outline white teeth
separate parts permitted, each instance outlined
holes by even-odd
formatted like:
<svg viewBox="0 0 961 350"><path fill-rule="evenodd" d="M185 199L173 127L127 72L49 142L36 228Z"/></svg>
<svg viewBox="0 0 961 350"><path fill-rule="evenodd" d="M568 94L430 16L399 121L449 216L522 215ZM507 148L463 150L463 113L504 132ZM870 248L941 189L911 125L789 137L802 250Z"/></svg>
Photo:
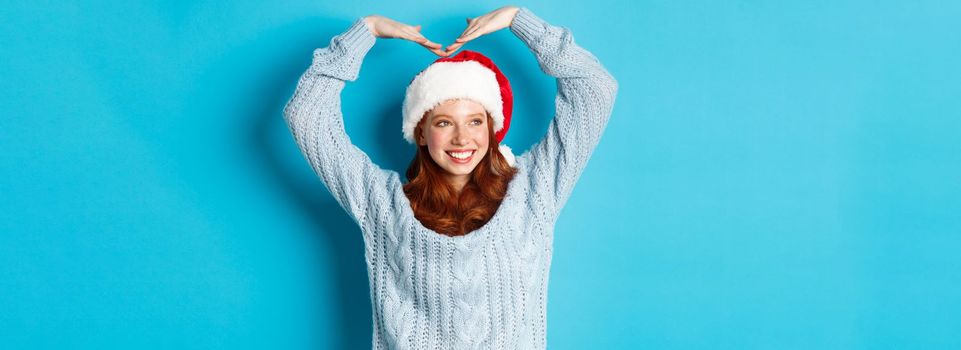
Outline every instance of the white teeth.
<svg viewBox="0 0 961 350"><path fill-rule="evenodd" d="M446 152L450 155L455 158L460 159L466 159L470 157L473 153L473 151L468 151L466 152Z"/></svg>

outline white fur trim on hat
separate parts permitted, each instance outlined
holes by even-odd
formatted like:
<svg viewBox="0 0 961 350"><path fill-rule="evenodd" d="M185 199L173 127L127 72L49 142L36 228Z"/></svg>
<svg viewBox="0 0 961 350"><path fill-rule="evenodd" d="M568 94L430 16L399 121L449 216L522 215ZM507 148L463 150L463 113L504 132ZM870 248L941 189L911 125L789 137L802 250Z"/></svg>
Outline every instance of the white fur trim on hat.
<svg viewBox="0 0 961 350"><path fill-rule="evenodd" d="M515 162L515 157L511 149L507 146L503 144L499 144L499 150L500 152L504 157L510 166L514 166Z"/></svg>
<svg viewBox="0 0 961 350"><path fill-rule="evenodd" d="M414 131L424 114L443 102L449 99L463 98L472 100L482 105L490 114L494 122L494 132L500 131L503 127L503 103L495 73L490 69L475 61L451 61L449 62L438 62L431 65L415 77L407 89L403 109L403 122L402 129L404 138L410 143L415 143Z"/></svg>

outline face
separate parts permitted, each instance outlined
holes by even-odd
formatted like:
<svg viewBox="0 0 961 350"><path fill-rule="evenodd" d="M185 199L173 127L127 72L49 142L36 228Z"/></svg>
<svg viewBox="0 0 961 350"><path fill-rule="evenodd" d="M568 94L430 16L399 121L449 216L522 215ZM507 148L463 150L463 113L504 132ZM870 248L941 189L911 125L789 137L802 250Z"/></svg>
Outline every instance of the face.
<svg viewBox="0 0 961 350"><path fill-rule="evenodd" d="M466 99L446 100L426 114L422 126L422 133L419 138L418 145L427 145L431 157L447 174L449 180L455 184L464 185L468 180L471 173L487 153L490 139L486 109L478 103Z"/></svg>

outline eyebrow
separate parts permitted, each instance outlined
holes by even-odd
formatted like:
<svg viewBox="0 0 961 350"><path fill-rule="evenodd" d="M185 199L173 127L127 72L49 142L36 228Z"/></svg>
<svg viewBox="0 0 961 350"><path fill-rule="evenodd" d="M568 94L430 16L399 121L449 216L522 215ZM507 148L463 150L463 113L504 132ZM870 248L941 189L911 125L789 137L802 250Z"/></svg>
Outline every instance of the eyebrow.
<svg viewBox="0 0 961 350"><path fill-rule="evenodd" d="M438 115L434 115L433 118L442 117L451 117L450 115L442 114L436 114ZM479 116L484 116L487 114L483 113L476 113L468 116L468 117Z"/></svg>

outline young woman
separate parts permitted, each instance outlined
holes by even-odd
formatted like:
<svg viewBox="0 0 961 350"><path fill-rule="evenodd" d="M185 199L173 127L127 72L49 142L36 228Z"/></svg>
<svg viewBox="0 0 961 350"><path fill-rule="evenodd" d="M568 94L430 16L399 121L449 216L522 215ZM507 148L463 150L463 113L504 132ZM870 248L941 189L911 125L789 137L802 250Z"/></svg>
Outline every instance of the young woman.
<svg viewBox="0 0 961 350"><path fill-rule="evenodd" d="M618 88L617 82L592 54L575 44L569 29L548 24L526 8L507 6L468 21L468 28L446 49L419 34L419 26L410 26L377 15L356 20L345 32L332 38L328 47L314 50L312 64L301 77L292 98L284 110L285 118L303 154L333 196L361 228L365 245L373 314L373 347L395 349L493 349L542 349L546 347L546 303L554 224L608 123ZM417 145L417 152L407 172L408 184L402 184L398 172L378 168L364 152L352 144L344 130L339 98L346 81L356 80L363 59L378 37L409 39L442 56L414 78L405 96L402 129L406 140ZM453 57L446 57L472 39L507 27L531 50L545 73L557 79L556 113L543 139L517 158L500 142L509 127L512 102L509 83L491 61L479 53L465 50Z"/></svg>

